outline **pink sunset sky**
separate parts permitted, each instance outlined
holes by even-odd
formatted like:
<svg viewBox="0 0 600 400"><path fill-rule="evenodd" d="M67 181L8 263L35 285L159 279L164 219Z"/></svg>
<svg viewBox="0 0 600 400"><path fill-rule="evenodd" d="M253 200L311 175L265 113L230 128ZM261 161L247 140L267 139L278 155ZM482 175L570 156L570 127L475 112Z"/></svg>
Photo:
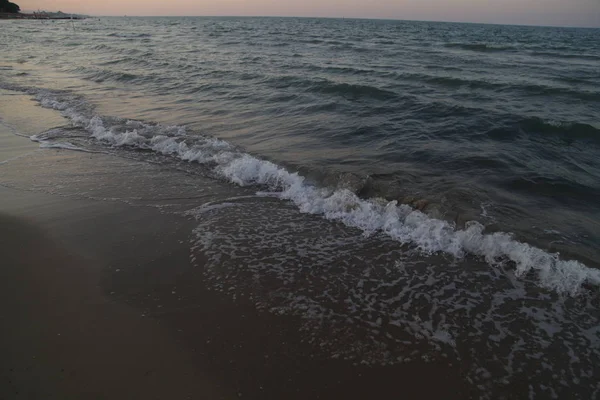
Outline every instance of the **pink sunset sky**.
<svg viewBox="0 0 600 400"><path fill-rule="evenodd" d="M519 24L600 27L600 0L405 0L206 0L13 0L25 11L37 10L58 11L103 16L127 15L132 16L198 16L202 15L239 16L299 16L322 17L377 18L473 22Z"/></svg>

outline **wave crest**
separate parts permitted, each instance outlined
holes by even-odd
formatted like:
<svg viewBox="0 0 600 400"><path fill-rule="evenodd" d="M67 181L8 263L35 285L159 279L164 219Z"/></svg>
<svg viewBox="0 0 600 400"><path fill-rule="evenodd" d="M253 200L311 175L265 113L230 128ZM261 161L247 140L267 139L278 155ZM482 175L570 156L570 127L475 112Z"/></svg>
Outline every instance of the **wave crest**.
<svg viewBox="0 0 600 400"><path fill-rule="evenodd" d="M223 179L241 186L257 185L270 191L273 196L292 202L304 213L316 214L361 230L367 235L383 233L401 243L415 246L425 253L443 252L461 258L470 255L484 258L491 267L513 265L517 276L535 273L541 286L562 293L576 295L584 284L600 286L600 270L589 268L577 261L562 261L557 254L553 254L514 239L511 234L501 232L485 233L482 225L474 221L467 223L464 229L460 230L452 223L431 217L406 205L378 198L361 199L353 192L347 189L333 189L314 186L306 182L304 177L275 164L239 151L228 143L214 138L185 135L185 128L174 126L170 127L148 124L138 121L128 121L124 124L111 124L109 119L79 111L82 105L56 98L51 92L38 92L37 98L43 106L58 109L75 124L85 128L93 138L113 146L149 150L182 160L208 165Z"/></svg>

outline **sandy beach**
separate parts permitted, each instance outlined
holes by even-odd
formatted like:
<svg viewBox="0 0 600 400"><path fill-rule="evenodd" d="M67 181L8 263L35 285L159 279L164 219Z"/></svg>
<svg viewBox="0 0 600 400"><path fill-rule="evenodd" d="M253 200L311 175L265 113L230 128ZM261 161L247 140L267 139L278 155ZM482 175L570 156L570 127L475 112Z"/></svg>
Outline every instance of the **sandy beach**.
<svg viewBox="0 0 600 400"><path fill-rule="evenodd" d="M55 150L39 151L39 144L14 135L7 126L15 128L22 134L29 135L64 122L60 116L36 106L27 96L2 94L1 100L3 123L0 133L0 158L7 163L0 165L0 222L2 229L0 244L3 301L0 312L3 327L0 345L2 356L2 383L0 387L0 398L35 399L189 398L194 394L201 393L213 398L229 398L226 390L217 388L193 362L193 354L180 345L172 332L155 319L145 317L143 313L114 299L109 274L131 263L146 264L148 257L172 255L173 261L187 259L187 253L177 240L186 237L177 233L156 243L156 232L136 222L150 217L156 224L169 223L143 209L133 209L124 205L79 200L57 195L48 195L26 185L20 186L18 179L7 180L20 174L12 168L11 161L25 160L29 157L50 157L56 168L60 168L61 152ZM123 223L140 229L118 228ZM11 114L11 107L18 107L19 113ZM132 240L138 233L140 241ZM5 118L13 114L18 118Z"/></svg>
<svg viewBox="0 0 600 400"><path fill-rule="evenodd" d="M31 135L67 123L58 113L38 107L28 96L5 91L0 94L0 204L1 304L2 336L0 340L1 372L0 399L224 399L237 398L270 399L401 398L469 398L459 366L418 362L388 367L368 367L323 357L314 351L314 344L305 344L295 319L257 311L254 306L206 289L201 269L191 263L188 240L195 221L167 210L187 206L189 196L165 208L148 206L142 201L115 200L117 191L127 192L131 187L119 187L119 171L123 172L123 162L110 155L55 149L39 149L39 145L15 134ZM154 168L129 161L129 168Z"/></svg>

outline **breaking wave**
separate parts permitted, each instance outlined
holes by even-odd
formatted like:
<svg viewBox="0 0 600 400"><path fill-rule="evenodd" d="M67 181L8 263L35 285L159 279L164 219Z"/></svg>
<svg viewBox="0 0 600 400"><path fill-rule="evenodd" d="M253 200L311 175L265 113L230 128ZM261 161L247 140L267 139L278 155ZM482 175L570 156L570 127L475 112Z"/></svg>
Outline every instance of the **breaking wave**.
<svg viewBox="0 0 600 400"><path fill-rule="evenodd" d="M263 160L243 152L226 142L218 139L187 134L184 127L152 124L131 120L121 120L95 115L87 103L74 96L63 98L53 92L36 90L32 92L42 106L59 110L75 125L85 129L92 138L108 146L150 151L189 162L205 165L223 179L241 186L256 186L275 197L292 202L301 212L318 215L361 230L366 236L382 233L401 243L414 246L427 255L440 252L459 258L471 255L484 259L491 267L513 267L518 278L534 273L540 286L564 294L576 295L584 285L600 286L600 271L573 260L561 260L558 254L554 254L514 239L510 233L499 232L487 233L483 225L475 221L468 222L463 229L458 229L454 223L433 218L407 205L378 198L360 199L352 190L320 187L310 183L306 178L269 161ZM36 140L47 140L40 134Z"/></svg>

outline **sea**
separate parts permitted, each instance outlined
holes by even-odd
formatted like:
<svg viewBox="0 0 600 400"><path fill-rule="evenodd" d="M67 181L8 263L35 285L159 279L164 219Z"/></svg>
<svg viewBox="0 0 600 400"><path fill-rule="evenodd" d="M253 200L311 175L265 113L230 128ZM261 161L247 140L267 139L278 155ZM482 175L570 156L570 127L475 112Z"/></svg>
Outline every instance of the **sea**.
<svg viewBox="0 0 600 400"><path fill-rule="evenodd" d="M460 369L479 398L553 398L594 399L600 391L600 29L541 27L351 19L190 17L148 18L121 17L65 21L0 21L0 88L28 93L43 107L59 110L70 122L30 137L42 147L109 154L133 165L151 164L173 173L148 176L143 168L133 168L111 178L117 185L113 196L137 204L151 204L198 221L190 237L190 256L211 289L233 299L245 299L264 312L298 318L301 333L317 354L355 364L377 366L443 359ZM184 207L164 207L164 199L179 199L186 192ZM81 196L94 192L89 181Z"/></svg>

